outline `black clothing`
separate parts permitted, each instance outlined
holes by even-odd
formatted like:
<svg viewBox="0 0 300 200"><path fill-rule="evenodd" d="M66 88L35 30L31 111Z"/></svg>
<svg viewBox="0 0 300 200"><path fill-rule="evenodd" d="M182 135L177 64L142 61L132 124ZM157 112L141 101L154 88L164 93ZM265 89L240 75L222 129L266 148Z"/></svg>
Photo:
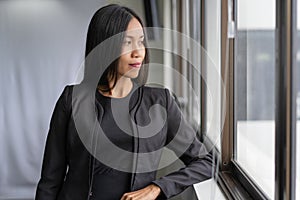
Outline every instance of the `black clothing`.
<svg viewBox="0 0 300 200"><path fill-rule="evenodd" d="M99 161L95 160L94 174L92 187L91 200L112 200L121 199L122 195L127 192L130 192L130 186L132 173L124 172L117 170L105 165ZM120 102L126 101L130 96L129 95L123 98L114 98L106 97L101 94L98 91L96 95L96 100L99 104L96 105L101 105L103 109L103 114L101 122L101 126L106 136L117 146L127 151L133 152L133 137L124 132L119 128L114 120L111 107L111 101L115 101ZM128 115L126 115L126 119L130 117L128 112ZM131 122L127 121L128 125ZM132 162L131 160L127 162Z"/></svg>
<svg viewBox="0 0 300 200"><path fill-rule="evenodd" d="M104 132L104 133L109 139L113 143L117 146L127 151L132 152L133 152L133 136L128 134L121 129L115 121L112 111L112 110L111 106L116 104L117 103L125 106L125 101L129 101L130 99L130 94L123 98L112 98L104 96L98 92L96 94L97 110L99 110L103 109L103 113L101 119L98 120L101 121L101 126ZM130 117L129 113L125 113L123 117L122 115L122 122L129 126L130 122L130 120L129 122ZM122 112L121 110L116 110L115 108L115 112ZM116 103L112 105L112 101ZM116 114L120 115L120 113Z"/></svg>
<svg viewBox="0 0 300 200"><path fill-rule="evenodd" d="M181 192L191 185L208 179L212 177L212 170L213 166L211 154L207 152L204 146L195 136L194 132L183 119L180 111L174 100L171 96L168 90L141 86L132 95L129 105L132 132L134 137L133 145L132 170L130 190L135 191L153 183L159 186L162 192L162 197L169 198ZM102 120L103 112L103 107L88 97L91 92L95 96L95 91L87 89L81 84L73 86L66 86L55 107L51 121L45 149L41 178L38 184L36 195L36 200L81 200L88 199L92 186L94 156L98 153L102 153L101 148L103 141L101 133L96 127L94 135L94 127L90 125L89 116L96 112L98 119ZM166 147L171 150L185 163L186 167L162 177L156 180L156 170L159 164L163 147ZM154 129L155 134L147 129L142 129L153 122L160 124L160 116L167 116L162 126L158 131ZM107 152L102 155L105 160L105 155L111 159L119 159L117 155L112 156ZM97 104L97 111L93 110L85 104L88 102L92 105ZM145 138L146 134L152 134L152 136ZM154 128L161 126L154 124ZM87 109L81 112L81 108ZM80 115L85 115L81 119Z"/></svg>
<svg viewBox="0 0 300 200"><path fill-rule="evenodd" d="M129 173L117 171L118 172L112 171L109 172L111 173L96 173L94 174L94 178L92 186L92 190L90 199L93 200L117 200L121 199L122 195L127 192L130 192L130 186L131 174Z"/></svg>

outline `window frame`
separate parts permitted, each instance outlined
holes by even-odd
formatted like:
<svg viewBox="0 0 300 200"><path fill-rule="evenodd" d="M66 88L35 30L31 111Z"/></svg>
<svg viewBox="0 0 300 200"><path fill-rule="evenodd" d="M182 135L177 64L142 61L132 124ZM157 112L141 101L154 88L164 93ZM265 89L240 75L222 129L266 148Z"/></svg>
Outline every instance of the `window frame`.
<svg viewBox="0 0 300 200"><path fill-rule="evenodd" d="M275 80L276 84L275 91L275 103L276 107L275 112L275 192L275 200L288 199L295 200L296 166L296 88L296 68L296 55L297 47L295 42L297 34L297 0L276 0L276 45L276 57ZM251 179L235 161L234 158L236 151L236 139L234 130L236 126L234 119L234 56L235 38L227 39L228 27L228 22L232 21L236 21L237 5L236 7L237 0L221 0L221 69L222 77L224 81L226 94L222 94L222 98L226 103L225 110L226 112L224 125L222 133L221 152L215 149L221 160L219 174L217 182L224 194L229 199L270 199ZM206 112L206 90L201 83L201 116L202 132L205 132ZM201 14L202 18L201 22L201 43L205 48L205 31L203 26L205 19L205 1L201 0L201 4L202 10ZM204 58L202 60L202 66L206 66ZM203 73L207 72L205 68L201 72ZM234 12L230 13L228 8Z"/></svg>
<svg viewBox="0 0 300 200"><path fill-rule="evenodd" d="M296 121L297 123L296 114L296 80L297 82L296 73L297 66L296 63L296 57L297 47L296 43L297 31L297 0L276 0L276 27L278 32L277 41L277 61L276 70L277 74L276 78L276 96L275 125L276 138L275 147L276 148L275 155L275 181L275 199L289 199L294 200L296 193L295 189L296 181ZM285 132L287 134L281 134Z"/></svg>

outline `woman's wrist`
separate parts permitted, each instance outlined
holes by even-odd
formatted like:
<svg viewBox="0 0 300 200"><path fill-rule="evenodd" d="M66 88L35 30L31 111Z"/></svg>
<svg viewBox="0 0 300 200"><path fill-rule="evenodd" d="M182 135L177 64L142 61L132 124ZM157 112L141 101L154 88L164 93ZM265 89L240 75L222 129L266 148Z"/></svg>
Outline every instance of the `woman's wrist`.
<svg viewBox="0 0 300 200"><path fill-rule="evenodd" d="M151 189L156 196L159 196L161 192L161 188L158 186L154 184L152 184L150 185Z"/></svg>

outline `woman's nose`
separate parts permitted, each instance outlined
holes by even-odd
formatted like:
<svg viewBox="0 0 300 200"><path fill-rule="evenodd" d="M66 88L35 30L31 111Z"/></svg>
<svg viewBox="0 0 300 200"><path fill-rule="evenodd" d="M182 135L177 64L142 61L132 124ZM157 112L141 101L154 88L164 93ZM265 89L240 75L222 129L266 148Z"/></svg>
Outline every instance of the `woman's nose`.
<svg viewBox="0 0 300 200"><path fill-rule="evenodd" d="M135 45L132 50L132 56L135 57L141 57L142 56L144 51L145 51L144 47L139 47L136 45Z"/></svg>

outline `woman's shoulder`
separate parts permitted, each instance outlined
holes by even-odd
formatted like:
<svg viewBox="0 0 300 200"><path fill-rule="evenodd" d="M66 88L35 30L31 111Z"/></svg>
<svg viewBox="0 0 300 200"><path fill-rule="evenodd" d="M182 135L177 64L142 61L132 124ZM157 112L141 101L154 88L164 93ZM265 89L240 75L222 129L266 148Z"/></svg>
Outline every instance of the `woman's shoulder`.
<svg viewBox="0 0 300 200"><path fill-rule="evenodd" d="M70 85L65 85L63 90L62 95L66 97L66 98L71 96L72 94L73 88L77 86L74 84L68 84Z"/></svg>
<svg viewBox="0 0 300 200"><path fill-rule="evenodd" d="M150 86L146 86L148 85L144 86L143 87L144 93L143 91L144 96L148 96L148 98L152 99L155 101L163 102L167 105L169 105L173 103L174 101L177 105L181 105L180 104L176 95L176 94L169 89L164 87Z"/></svg>
<svg viewBox="0 0 300 200"><path fill-rule="evenodd" d="M162 104L167 106L172 100L173 102L173 96L169 89L164 87L150 86L147 85L142 87L143 92L142 92L144 99L148 99L149 100L153 103L157 103Z"/></svg>
<svg viewBox="0 0 300 200"><path fill-rule="evenodd" d="M68 106L72 104L72 100L76 94L76 93L79 89L76 88L80 88L81 84L68 84L66 85L65 85L60 97L63 101L65 104L66 105Z"/></svg>
<svg viewBox="0 0 300 200"><path fill-rule="evenodd" d="M163 87L157 86L146 85L142 87L143 91L144 94L146 95L150 95L156 97L164 97L164 98L170 94L169 89Z"/></svg>
<svg viewBox="0 0 300 200"><path fill-rule="evenodd" d="M72 95L73 90L74 92L86 90L92 87L85 85L87 84L78 83L80 84L69 84L65 85L64 89L63 90L62 94L69 96Z"/></svg>

